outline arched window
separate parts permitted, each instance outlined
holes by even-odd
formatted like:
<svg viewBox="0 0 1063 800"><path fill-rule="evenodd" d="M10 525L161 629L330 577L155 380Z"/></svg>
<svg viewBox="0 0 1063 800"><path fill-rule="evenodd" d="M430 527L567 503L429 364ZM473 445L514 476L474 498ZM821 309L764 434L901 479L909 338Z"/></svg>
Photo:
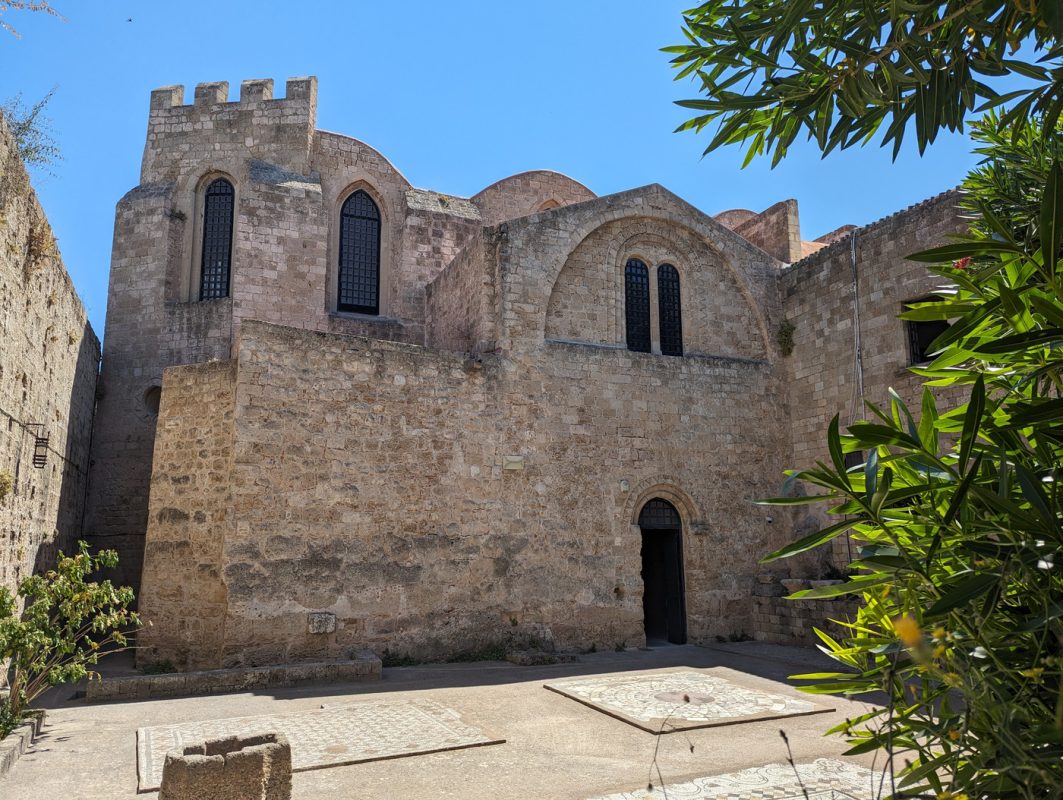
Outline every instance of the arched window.
<svg viewBox="0 0 1063 800"><path fill-rule="evenodd" d="M231 183L224 178L217 178L209 184L204 194L203 236L201 265L200 300L229 297L235 191Z"/></svg>
<svg viewBox="0 0 1063 800"><path fill-rule="evenodd" d="M669 264L661 264L657 269L659 322L660 326L660 344L662 354L672 356L683 356L681 305L680 298L680 277L675 267Z"/></svg>
<svg viewBox="0 0 1063 800"><path fill-rule="evenodd" d="M650 329L650 297L648 268L640 259L632 258L627 262L625 272L625 307L627 348L632 351L649 352L651 348Z"/></svg>
<svg viewBox="0 0 1063 800"><path fill-rule="evenodd" d="M380 214L378 206L364 190L358 190L344 202L341 212L339 245L338 294L337 310L375 315L379 313L380 233Z"/></svg>

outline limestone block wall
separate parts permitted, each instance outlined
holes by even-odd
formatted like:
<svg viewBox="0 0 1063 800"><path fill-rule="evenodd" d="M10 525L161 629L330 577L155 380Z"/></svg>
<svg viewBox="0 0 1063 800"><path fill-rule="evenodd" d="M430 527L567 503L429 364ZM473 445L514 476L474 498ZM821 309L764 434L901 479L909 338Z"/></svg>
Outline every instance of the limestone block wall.
<svg viewBox="0 0 1063 800"><path fill-rule="evenodd" d="M734 224L733 230L740 235L775 258L785 263L797 262L802 256L800 228L797 201L792 199L788 199L775 204L762 212Z"/></svg>
<svg viewBox="0 0 1063 800"><path fill-rule="evenodd" d="M430 346L446 350L475 353L494 350L498 325L496 309L498 274L495 258L498 236L496 231L486 229L478 236L474 237L464 249L426 288L427 342Z"/></svg>
<svg viewBox="0 0 1063 800"><path fill-rule="evenodd" d="M118 547L123 558L116 579L139 585L155 429L163 370L170 366L230 358L243 320L256 319L307 329L417 343L424 342L425 287L482 227L478 209L467 200L413 189L403 176L377 151L349 137L315 131L316 81L309 78L289 80L284 98L272 99L272 81L244 81L239 102L227 102L227 83L199 84L190 105L183 105L184 87L168 87L152 93L141 185L129 192L117 206L108 303L107 329L86 533L97 546ZM371 193L382 214L381 316L336 313L338 219L343 200L359 188ZM236 192L229 298L199 301L196 266L202 243L202 189L219 175L231 180Z"/></svg>
<svg viewBox="0 0 1063 800"><path fill-rule="evenodd" d="M769 346L755 323L748 298L743 295L739 277L733 272L724 256L690 228L668 221L636 216L605 223L583 239L567 258L549 297L544 336L549 339L625 346L626 338L625 315L625 267L629 259L638 258L648 266L651 290L650 314L652 338L659 351L657 293L657 267L669 263L679 271L684 353L753 358L765 358Z"/></svg>
<svg viewBox="0 0 1063 800"><path fill-rule="evenodd" d="M921 299L943 282L919 263L906 260L905 255L947 242L950 234L963 230L955 192L948 192L852 232L783 272L781 279L783 313L793 326L793 354L783 361L789 371L788 386L794 466L811 465L818 459L827 459L826 432L830 419L837 413L843 426L866 415L860 398L855 329L858 319L864 398L879 403L888 401L887 390L892 386L917 415L921 393L921 379L909 372L908 339L904 321L896 319L906 301ZM803 506L795 521L797 534L809 533L824 520L816 507ZM835 542L834 559L840 566L851 560L844 538ZM939 403L956 402L960 395L953 391L939 395ZM855 235L855 298L852 242Z"/></svg>
<svg viewBox="0 0 1063 800"><path fill-rule="evenodd" d="M826 600L788 600L783 597L753 597L753 636L756 640L779 644L810 646L819 643L813 629L817 628L836 638L847 635L848 629L836 623L855 620L858 603L846 598L837 598Z"/></svg>
<svg viewBox="0 0 1063 800"><path fill-rule="evenodd" d="M526 216L549 209L593 199L597 196L580 183L559 173L547 170L535 170L507 177L485 188L469 199L480 211L484 225L495 225L501 222Z"/></svg>
<svg viewBox="0 0 1063 800"><path fill-rule="evenodd" d="M627 248L652 247L655 254L698 265L692 282L697 283L699 273L706 282L686 296L711 304L712 275L731 282L739 298L736 309L710 309L725 315L723 323L715 326L733 340L720 355L766 355L771 351L773 338L768 335L778 311L777 284L779 263L722 225L709 218L659 185L651 185L506 223L497 255L501 266L500 310L502 325L500 347L514 351L538 349L546 338L563 338L557 334L599 344L617 343L622 330L622 297L610 296L611 274ZM574 325L560 324L552 312L575 310L582 292L586 292L590 316L577 317ZM697 341L698 324L712 325L696 311L689 322L684 318L684 339L689 326ZM570 279L563 272L571 260L575 272ZM611 309L603 314L597 306L609 301ZM611 324L618 326L607 337L603 327ZM580 289L581 281L588 281L588 289ZM651 319L657 312L651 301ZM579 248L589 250L585 258ZM699 312L708 316L709 307ZM564 298L576 295L570 303Z"/></svg>
<svg viewBox="0 0 1063 800"><path fill-rule="evenodd" d="M316 116L317 92L316 77L290 79L286 84L286 97L273 99L274 83L272 79L244 80L241 85L239 102L228 103L228 82L203 83L196 86L192 105L184 105L184 86L176 85L152 91L146 143L142 164L141 184L174 181L186 175L211 169L233 169L248 159L262 160L301 175L307 174ZM210 140L212 147L204 147L204 140Z"/></svg>
<svg viewBox="0 0 1063 800"><path fill-rule="evenodd" d="M117 206L109 285L105 343L92 448L92 465L84 529L86 538L97 547L117 548L121 558L115 579L139 588L153 445L163 370L170 365L228 358L233 321L233 299L187 302L168 301L166 266L181 239L179 229L187 223L173 214L175 184L147 184L128 193Z"/></svg>
<svg viewBox="0 0 1063 800"><path fill-rule="evenodd" d="M11 481L9 494L0 501L0 586L14 590L18 582L36 570L52 566L58 549L72 552L80 535L100 345L65 269L48 221L31 187L6 121L0 114L0 481ZM48 436L47 448L35 447L36 435ZM33 464L35 452L46 460L41 468Z"/></svg>
<svg viewBox="0 0 1063 800"><path fill-rule="evenodd" d="M165 372L158 430L154 443L148 523L152 534L147 541L139 609L145 618L156 623L138 634L138 646L143 648L138 658L142 664L153 664L161 653L172 661L192 667L216 665L220 661L228 594L221 574L224 543L235 527L231 488L236 368L234 360L173 367Z"/></svg>
<svg viewBox="0 0 1063 800"><path fill-rule="evenodd" d="M571 648L643 642L638 511L652 496L669 498L683 515L689 634L693 641L752 629L749 599L760 554L786 540L752 504L781 468L785 431L761 423L779 402L776 377L768 363L718 358L673 359L575 344L549 343L539 359L516 362L499 354L485 354L479 369L459 353L353 337L334 336L248 321L241 328L236 370L230 477L220 450L225 434L227 367L185 367L167 371L148 532L143 608L154 624L141 635L143 659L168 658L188 668L336 658L362 646L427 657L513 638L546 639ZM309 612L334 612L338 627L329 634L308 633ZM218 605L191 608L182 597L226 597L218 650ZM205 480L231 486L231 501L203 489ZM199 397L195 413L181 413L185 397Z"/></svg>

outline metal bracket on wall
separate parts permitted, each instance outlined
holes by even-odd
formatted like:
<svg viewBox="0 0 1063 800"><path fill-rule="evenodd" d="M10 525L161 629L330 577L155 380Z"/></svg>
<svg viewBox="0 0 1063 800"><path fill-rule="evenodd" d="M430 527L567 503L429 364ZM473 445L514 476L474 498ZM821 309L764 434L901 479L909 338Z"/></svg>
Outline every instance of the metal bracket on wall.
<svg viewBox="0 0 1063 800"><path fill-rule="evenodd" d="M49 435L45 432L43 423L27 423L24 427L34 429L34 451L32 459L32 463L35 468L41 469L46 466L49 447Z"/></svg>

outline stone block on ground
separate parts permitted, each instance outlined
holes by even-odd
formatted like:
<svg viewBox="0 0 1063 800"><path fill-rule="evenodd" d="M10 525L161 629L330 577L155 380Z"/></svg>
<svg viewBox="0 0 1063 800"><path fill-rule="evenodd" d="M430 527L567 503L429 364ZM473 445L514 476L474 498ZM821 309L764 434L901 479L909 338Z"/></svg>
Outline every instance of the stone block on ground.
<svg viewBox="0 0 1063 800"><path fill-rule="evenodd" d="M164 765L159 800L291 800L291 747L285 735L271 733L254 736L211 739L168 752Z"/></svg>

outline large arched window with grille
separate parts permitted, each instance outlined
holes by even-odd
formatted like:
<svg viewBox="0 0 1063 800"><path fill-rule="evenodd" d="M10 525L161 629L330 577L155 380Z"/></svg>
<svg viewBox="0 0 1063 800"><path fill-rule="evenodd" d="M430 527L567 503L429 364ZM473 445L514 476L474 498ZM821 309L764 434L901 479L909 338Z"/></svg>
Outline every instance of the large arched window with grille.
<svg viewBox="0 0 1063 800"><path fill-rule="evenodd" d="M201 300L228 297L230 288L233 224L235 200L235 192L232 184L226 178L217 178L208 185L204 193L203 204L203 233L199 296Z"/></svg>
<svg viewBox="0 0 1063 800"><path fill-rule="evenodd" d="M659 320L661 353L670 356L683 356L682 324L679 273L675 267L669 264L661 264L657 271Z"/></svg>
<svg viewBox="0 0 1063 800"><path fill-rule="evenodd" d="M380 243L381 219L378 206L364 190L357 190L345 201L341 210L339 246L338 292L337 310L377 315L379 310Z"/></svg>
<svg viewBox="0 0 1063 800"><path fill-rule="evenodd" d="M648 269L645 263L635 257L627 261L625 272L625 311L627 348L632 351L649 352L651 348L650 325L650 294Z"/></svg>

